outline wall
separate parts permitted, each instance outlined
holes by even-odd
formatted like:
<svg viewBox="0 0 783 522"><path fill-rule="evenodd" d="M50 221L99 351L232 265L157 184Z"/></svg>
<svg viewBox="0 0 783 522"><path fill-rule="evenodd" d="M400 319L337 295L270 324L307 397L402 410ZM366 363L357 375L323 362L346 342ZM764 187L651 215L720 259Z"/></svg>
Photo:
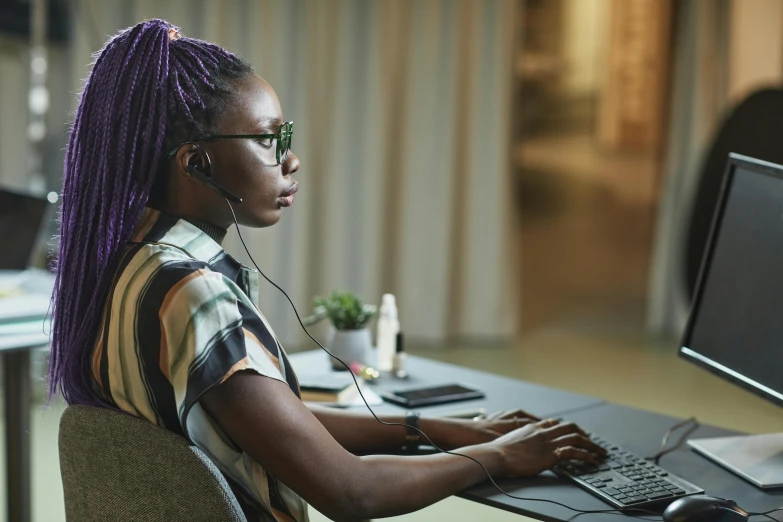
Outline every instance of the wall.
<svg viewBox="0 0 783 522"><path fill-rule="evenodd" d="M759 88L770 86L780 86L783 81L783 0L733 0L731 7L731 40L729 54L729 97L733 103L737 103Z"/></svg>

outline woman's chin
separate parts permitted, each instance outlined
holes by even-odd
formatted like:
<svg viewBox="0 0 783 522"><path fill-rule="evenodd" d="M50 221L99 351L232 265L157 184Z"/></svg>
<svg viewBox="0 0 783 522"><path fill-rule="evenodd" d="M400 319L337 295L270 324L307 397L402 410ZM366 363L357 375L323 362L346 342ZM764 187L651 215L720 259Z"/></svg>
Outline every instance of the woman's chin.
<svg viewBox="0 0 783 522"><path fill-rule="evenodd" d="M281 208L266 210L261 213L251 216L246 226L249 226L255 228L262 228L271 226L279 222L283 213Z"/></svg>

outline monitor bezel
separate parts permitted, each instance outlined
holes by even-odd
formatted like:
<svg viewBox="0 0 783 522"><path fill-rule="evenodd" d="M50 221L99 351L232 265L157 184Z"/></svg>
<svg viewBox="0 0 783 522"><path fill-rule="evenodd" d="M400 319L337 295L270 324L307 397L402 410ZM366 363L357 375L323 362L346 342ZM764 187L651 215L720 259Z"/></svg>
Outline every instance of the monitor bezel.
<svg viewBox="0 0 783 522"><path fill-rule="evenodd" d="M736 174L736 170L741 167L750 168L759 173L773 176L783 181L783 166L734 153L730 153L721 186L720 193L710 228L705 251L701 262L689 315L678 352L679 356L700 367L778 405L783 407L783 391L772 390L733 370L712 360L689 347L696 319L703 296L705 281L708 275L716 244L717 235L724 216L725 209L732 182ZM763 388L770 390L773 394Z"/></svg>

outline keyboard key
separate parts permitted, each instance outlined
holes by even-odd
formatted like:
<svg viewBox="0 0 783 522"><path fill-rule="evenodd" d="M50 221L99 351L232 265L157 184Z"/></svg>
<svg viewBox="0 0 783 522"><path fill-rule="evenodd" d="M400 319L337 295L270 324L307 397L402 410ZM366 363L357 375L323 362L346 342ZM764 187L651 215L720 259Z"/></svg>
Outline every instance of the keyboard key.
<svg viewBox="0 0 783 522"><path fill-rule="evenodd" d="M628 504L633 504L641 502L648 500L646 496L641 495L637 495L637 496L630 497L622 500L623 503Z"/></svg>
<svg viewBox="0 0 783 522"><path fill-rule="evenodd" d="M673 495L682 495L686 493L687 492L683 489L676 489L674 490L670 490Z"/></svg>
<svg viewBox="0 0 783 522"><path fill-rule="evenodd" d="M608 487L603 491L607 494L614 497L617 495L623 494L618 490L610 487Z"/></svg>
<svg viewBox="0 0 783 522"><path fill-rule="evenodd" d="M649 500L656 500L664 498L666 498L673 495L670 492L666 491L664 492L658 492L648 495Z"/></svg>

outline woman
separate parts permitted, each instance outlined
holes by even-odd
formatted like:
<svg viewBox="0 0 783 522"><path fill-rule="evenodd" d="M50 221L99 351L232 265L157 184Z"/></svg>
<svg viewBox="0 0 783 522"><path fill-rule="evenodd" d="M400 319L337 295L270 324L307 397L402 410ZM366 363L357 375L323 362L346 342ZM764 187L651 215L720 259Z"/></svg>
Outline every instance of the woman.
<svg viewBox="0 0 783 522"><path fill-rule="evenodd" d="M399 450L407 440L405 427L381 425L368 415L307 406L300 400L296 377L280 344L257 306L258 274L235 261L219 246L233 219L228 199L234 199L238 223L252 227L269 227L281 219L283 208L292 205L299 160L289 149L292 127L285 123L276 92L243 61L215 45L182 36L164 20L149 20L116 35L99 53L80 100L66 154L50 377L51 393L60 391L68 402L108 406L145 419L186 437L204 451L227 477L249 520L307 520L306 502L333 519L350 520L394 515L414 511L487 479L477 463L455 455L407 456L371 455ZM481 462L493 476L508 477L536 474L567 458L593 461L601 451L574 425L535 419L523 412L510 412L482 422L422 419L419 425L440 447L459 450ZM383 420L402 423L405 418L390 416Z"/></svg>

